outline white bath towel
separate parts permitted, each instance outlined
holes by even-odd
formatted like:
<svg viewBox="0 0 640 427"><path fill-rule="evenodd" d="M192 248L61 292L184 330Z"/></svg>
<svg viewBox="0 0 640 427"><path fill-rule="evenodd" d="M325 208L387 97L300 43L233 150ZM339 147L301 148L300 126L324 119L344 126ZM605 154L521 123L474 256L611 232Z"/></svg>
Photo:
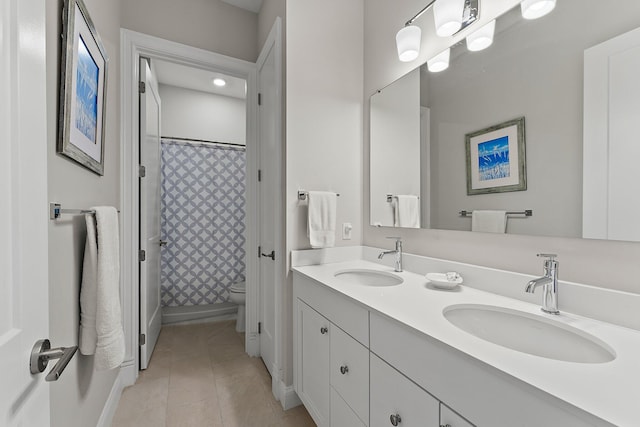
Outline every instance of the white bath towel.
<svg viewBox="0 0 640 427"><path fill-rule="evenodd" d="M420 228L420 208L419 197L414 195L397 195L393 197L394 209L394 226L408 228Z"/></svg>
<svg viewBox="0 0 640 427"><path fill-rule="evenodd" d="M326 248L335 246L336 219L337 199L337 194L332 192L308 191L308 216L307 233L312 248Z"/></svg>
<svg viewBox="0 0 640 427"><path fill-rule="evenodd" d="M117 211L114 207L93 207L95 215L85 215L87 234L80 300L81 309L79 347L82 354L95 356L95 367L98 371L118 368L124 360L125 346L121 312L120 295L119 234Z"/></svg>
<svg viewBox="0 0 640 427"><path fill-rule="evenodd" d="M506 211L500 210L474 210L472 214L472 231L480 232L499 233L506 233L507 217Z"/></svg>

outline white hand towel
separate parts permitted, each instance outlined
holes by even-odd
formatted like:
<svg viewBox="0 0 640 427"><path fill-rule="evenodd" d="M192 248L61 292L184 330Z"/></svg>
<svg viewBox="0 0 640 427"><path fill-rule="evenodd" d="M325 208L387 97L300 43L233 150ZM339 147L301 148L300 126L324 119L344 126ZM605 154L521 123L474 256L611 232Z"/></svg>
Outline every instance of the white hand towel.
<svg viewBox="0 0 640 427"><path fill-rule="evenodd" d="M507 218L506 211L498 210L474 210L472 214L472 231L480 232L499 233L506 233Z"/></svg>
<svg viewBox="0 0 640 427"><path fill-rule="evenodd" d="M335 246L336 217L337 199L337 194L332 192L308 191L308 222L307 233L312 248L326 248Z"/></svg>
<svg viewBox="0 0 640 427"><path fill-rule="evenodd" d="M419 197L414 195L398 195L393 197L394 205L394 226L408 228L420 228L420 208Z"/></svg>
<svg viewBox="0 0 640 427"><path fill-rule="evenodd" d="M124 360L125 346L121 312L120 297L119 236L117 210L112 207L95 207L91 209L96 211L95 218L91 215L86 215L87 235L82 285L80 298L81 306L81 318L79 346L82 354L88 355L95 354L95 366L97 370L107 370L119 367Z"/></svg>

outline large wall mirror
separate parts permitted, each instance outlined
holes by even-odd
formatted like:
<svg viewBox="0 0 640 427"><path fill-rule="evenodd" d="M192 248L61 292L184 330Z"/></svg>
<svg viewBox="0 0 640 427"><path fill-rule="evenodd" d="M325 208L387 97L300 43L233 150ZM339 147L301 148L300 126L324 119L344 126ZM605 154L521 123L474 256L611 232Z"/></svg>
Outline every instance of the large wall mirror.
<svg viewBox="0 0 640 427"><path fill-rule="evenodd" d="M581 0L558 0L556 7L548 16L532 21L522 19L519 6L498 17L494 42L487 50L470 53L463 42L452 47L449 69L431 74L424 64L371 96L370 127L370 224L376 226L426 228L471 231L471 212L507 211L506 233L514 234L640 241L640 96L640 28L640 3L636 0L617 0L606 2L585 2ZM468 156L472 165L487 159L486 149L489 145L495 156L523 162L527 186L516 191L501 191L499 186L484 192L469 193L467 186ZM499 146L500 133L490 133L497 125L523 118L523 151L518 153L517 144ZM484 133L492 144L476 145L476 152L468 153L468 135Z"/></svg>

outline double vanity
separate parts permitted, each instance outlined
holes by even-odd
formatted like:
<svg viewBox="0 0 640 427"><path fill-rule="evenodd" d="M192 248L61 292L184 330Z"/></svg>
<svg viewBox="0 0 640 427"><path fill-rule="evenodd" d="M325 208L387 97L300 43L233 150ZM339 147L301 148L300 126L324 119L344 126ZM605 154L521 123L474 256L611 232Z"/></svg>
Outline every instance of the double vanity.
<svg viewBox="0 0 640 427"><path fill-rule="evenodd" d="M457 427L480 426L640 426L640 333L634 319L633 307L638 301L637 296L575 284L559 282L559 315L541 312L542 293L525 294L525 286L534 278L525 275L405 254L405 271L397 272L393 260L378 260L379 249L362 247L293 252L292 259L294 278L294 388L318 426L444 426ZM432 285L425 278L425 273L459 271L465 279L463 284L446 291ZM628 300L616 326L598 309L599 301L614 298ZM582 299L581 305L564 304L563 298ZM565 312L565 307L575 308L582 315Z"/></svg>

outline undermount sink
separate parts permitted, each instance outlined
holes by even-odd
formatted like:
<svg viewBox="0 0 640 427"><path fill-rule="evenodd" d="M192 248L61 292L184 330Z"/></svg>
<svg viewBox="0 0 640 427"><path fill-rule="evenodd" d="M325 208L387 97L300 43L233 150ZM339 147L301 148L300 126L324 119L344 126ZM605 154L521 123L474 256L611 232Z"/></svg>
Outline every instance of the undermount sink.
<svg viewBox="0 0 640 427"><path fill-rule="evenodd" d="M597 338L570 326L532 314L500 307L480 305L465 305L450 306L444 309L443 314L446 319L455 326L472 335L495 344L528 354L556 360L579 363L606 363L615 359L615 351L606 344Z"/></svg>
<svg viewBox="0 0 640 427"><path fill-rule="evenodd" d="M400 285L404 280L397 275L387 272L377 270L365 269L350 269L337 272L333 275L337 278L356 284L375 287L381 287Z"/></svg>

